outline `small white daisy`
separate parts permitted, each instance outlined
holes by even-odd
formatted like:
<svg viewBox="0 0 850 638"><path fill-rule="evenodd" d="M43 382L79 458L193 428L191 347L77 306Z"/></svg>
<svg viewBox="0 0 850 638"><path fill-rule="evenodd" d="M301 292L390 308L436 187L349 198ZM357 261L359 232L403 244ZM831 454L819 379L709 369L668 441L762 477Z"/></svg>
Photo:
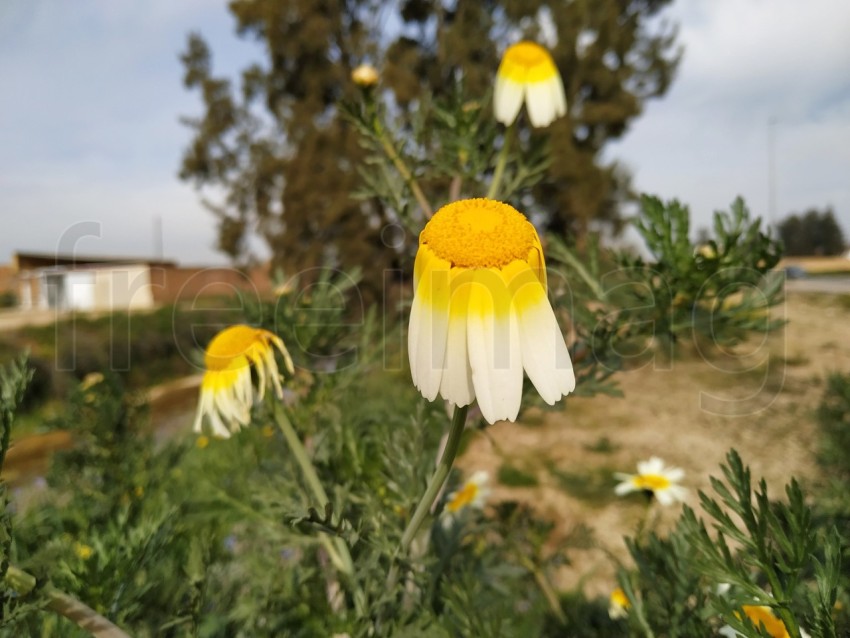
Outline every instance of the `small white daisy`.
<svg viewBox="0 0 850 638"><path fill-rule="evenodd" d="M448 525L464 511L469 508L482 509L486 503L491 491L488 485L489 481L489 475L487 471L479 470L470 476L459 489L449 494L442 515L444 525Z"/></svg>
<svg viewBox="0 0 850 638"><path fill-rule="evenodd" d="M646 491L651 492L661 505L667 506L677 501L684 501L687 495L687 489L677 484L684 478L684 472L681 468L666 467L661 459L653 456L647 461L642 461L637 464L638 474L615 473L615 477L622 482L615 489L615 493L620 496L637 491Z"/></svg>
<svg viewBox="0 0 850 638"><path fill-rule="evenodd" d="M613 620L625 618L628 614L628 610L630 606L630 602L622 588L618 587L611 592L609 599L609 607L608 609L609 617Z"/></svg>

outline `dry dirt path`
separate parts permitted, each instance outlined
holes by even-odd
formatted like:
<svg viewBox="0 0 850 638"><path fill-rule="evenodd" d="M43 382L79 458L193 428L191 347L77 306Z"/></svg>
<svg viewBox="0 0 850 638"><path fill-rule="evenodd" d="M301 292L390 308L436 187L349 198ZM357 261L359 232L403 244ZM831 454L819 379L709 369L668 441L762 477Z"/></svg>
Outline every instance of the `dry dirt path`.
<svg viewBox="0 0 850 638"><path fill-rule="evenodd" d="M850 317L848 298L791 293L779 310L789 321L785 329L725 352L715 352L709 357L694 353L668 364L662 361L619 374L618 380L625 398L570 398L561 412L527 414L523 423L498 423L473 442L459 463L467 472L486 468L494 478L505 463L537 478L537 487L507 487L494 480L494 500L526 500L557 524L552 545L586 526L593 532L590 547L568 549L570 564L554 575L556 585L566 590L580 585L588 596L605 595L614 587L612 557L627 557L622 537L632 533L644 509L637 499L619 499L613 495L614 471L633 472L637 461L656 455L686 471L685 484L691 491L687 503L699 511L696 489L709 491L709 474L719 476L719 466L729 448L736 448L757 477L764 476L773 495L782 496L784 484L793 476L810 483L818 479L815 457L817 441L813 411L819 403L828 373L850 371L850 343L847 338ZM661 526L676 519L681 509L677 505L661 512Z"/></svg>

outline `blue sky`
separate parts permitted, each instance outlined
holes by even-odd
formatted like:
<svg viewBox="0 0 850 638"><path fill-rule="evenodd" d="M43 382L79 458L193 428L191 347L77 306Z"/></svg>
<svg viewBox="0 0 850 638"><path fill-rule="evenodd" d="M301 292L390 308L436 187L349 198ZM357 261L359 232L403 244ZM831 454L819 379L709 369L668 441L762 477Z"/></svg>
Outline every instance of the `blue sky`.
<svg viewBox="0 0 850 638"><path fill-rule="evenodd" d="M80 253L153 255L155 217L162 218L165 256L187 264L223 263L216 250L212 218L191 186L177 179L180 156L191 135L177 118L200 113L200 99L183 89L179 57L189 30L199 30L213 46L215 73L237 71L258 49L236 38L225 3L212 0L148 0L141 2L106 0L3 0L0 4L0 216L0 263L7 262L14 250L48 251L73 249ZM637 189L690 203L696 227L709 225L712 210L726 207L737 194L743 195L757 214L768 215L768 121L775 118L776 217L811 206L833 206L845 231L850 237L850 2L844 0L679 0L666 15L679 24L686 57L667 97L651 103L623 140L606 150L606 157L624 162L634 174Z"/></svg>

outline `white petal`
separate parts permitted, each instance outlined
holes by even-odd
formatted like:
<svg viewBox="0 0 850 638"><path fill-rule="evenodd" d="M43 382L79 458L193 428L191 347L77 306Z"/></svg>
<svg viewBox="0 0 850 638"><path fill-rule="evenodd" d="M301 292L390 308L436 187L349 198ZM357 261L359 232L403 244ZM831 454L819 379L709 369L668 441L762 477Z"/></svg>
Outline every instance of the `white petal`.
<svg viewBox="0 0 850 638"><path fill-rule="evenodd" d="M664 462L658 457L654 456L649 459L650 460L638 462L637 467L639 475L661 475L664 471Z"/></svg>
<svg viewBox="0 0 850 638"><path fill-rule="evenodd" d="M508 79L497 76L494 92L494 113L496 120L506 126L510 126L515 120L520 110L525 93L525 85Z"/></svg>
<svg viewBox="0 0 850 638"><path fill-rule="evenodd" d="M231 431L224 425L216 410L209 413L212 430L212 434L217 437L226 439L231 437Z"/></svg>
<svg viewBox="0 0 850 638"><path fill-rule="evenodd" d="M196 414L193 426L193 431L199 434L202 430L202 423L206 408L208 394L202 389L200 393Z"/></svg>
<svg viewBox="0 0 850 638"><path fill-rule="evenodd" d="M536 303L527 301L527 295L516 304L519 323L519 330L523 362L526 373L540 395L551 406L562 397L575 389L575 378L568 350L553 311L541 287Z"/></svg>
<svg viewBox="0 0 850 638"><path fill-rule="evenodd" d="M555 118L556 105L552 90L552 86L549 81L542 81L538 82L529 83L526 90L527 94L526 102L530 121L533 126L538 128L548 126Z"/></svg>
<svg viewBox="0 0 850 638"><path fill-rule="evenodd" d="M500 275L490 271L481 271L476 274L470 294L470 307L468 329L469 356L475 393L484 418L490 423L504 419L514 421L519 411L522 389L522 362L517 321L514 313L506 309L510 302L506 286Z"/></svg>
<svg viewBox="0 0 850 638"><path fill-rule="evenodd" d="M630 482L625 482L618 484L615 488L615 494L621 496L632 492L636 489L634 485Z"/></svg>
<svg viewBox="0 0 850 638"><path fill-rule="evenodd" d="M564 86L560 73L554 78L552 80L551 89L553 98L554 112L556 118L564 116L567 112L567 104Z"/></svg>
<svg viewBox="0 0 850 638"><path fill-rule="evenodd" d="M665 507L671 505L675 502L675 499L669 490L655 490L653 493L658 502Z"/></svg>
<svg viewBox="0 0 850 638"><path fill-rule="evenodd" d="M668 480L674 483L680 482L684 478L685 472L680 468L669 468L665 470L665 475Z"/></svg>
<svg viewBox="0 0 850 638"><path fill-rule="evenodd" d="M440 395L454 405L461 407L471 404L475 398L475 394L472 380L472 372L469 361L467 341L468 286L463 290L456 290L452 296L447 339L445 362L445 368L440 385Z"/></svg>
<svg viewBox="0 0 850 638"><path fill-rule="evenodd" d="M412 304L408 340L408 347L414 384L428 401L434 400L439 392L443 372L449 321L449 271L433 268L424 272Z"/></svg>

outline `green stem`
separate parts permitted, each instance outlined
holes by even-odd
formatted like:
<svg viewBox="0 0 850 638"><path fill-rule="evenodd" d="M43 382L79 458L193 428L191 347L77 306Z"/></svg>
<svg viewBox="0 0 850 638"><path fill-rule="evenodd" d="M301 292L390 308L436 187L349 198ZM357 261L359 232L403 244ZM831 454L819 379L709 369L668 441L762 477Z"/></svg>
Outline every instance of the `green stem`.
<svg viewBox="0 0 850 638"><path fill-rule="evenodd" d="M273 411L275 419L301 470L302 474L314 497L322 508L327 504L331 502L325 491L307 452L280 402L272 401ZM365 596L359 587L354 581L354 567L352 558L348 547L342 538L336 537L329 539L325 538L325 545L331 559L340 571L346 575L351 583L356 607L361 616L366 614Z"/></svg>
<svg viewBox="0 0 850 638"><path fill-rule="evenodd" d="M291 422L279 402L274 401L274 417L302 472L304 478L314 497L318 501L320 508L324 507L330 500L306 451Z"/></svg>
<svg viewBox="0 0 850 638"><path fill-rule="evenodd" d="M403 534L400 546L402 554L406 554L412 541L422 524L448 477L459 448L459 445L465 424L468 406L461 407L455 406L452 422L445 448L436 469L429 482L425 492Z"/></svg>
<svg viewBox="0 0 850 638"><path fill-rule="evenodd" d="M572 268L586 284L591 290L597 299L601 301L605 301L606 295L605 291L599 283L587 270L582 263L570 249L564 246L558 252L558 257Z"/></svg>
<svg viewBox="0 0 850 638"><path fill-rule="evenodd" d="M517 556L520 562L533 576L551 609L562 625L566 625L568 620L561 606L557 593L545 573L530 559L525 556L518 549Z"/></svg>
<svg viewBox="0 0 850 638"><path fill-rule="evenodd" d="M506 166L510 148L510 144L514 129L514 124L511 124L505 131L503 144L499 154L491 183L487 195L487 199L496 199L498 195Z"/></svg>
<svg viewBox="0 0 850 638"><path fill-rule="evenodd" d="M47 607L67 618L92 635L98 638L131 638L125 632L106 618L75 598L48 584L39 592L47 597ZM36 578L20 569L13 566L9 566L5 576L6 583L14 590L20 594L25 595L33 591L37 584Z"/></svg>
<svg viewBox="0 0 850 638"><path fill-rule="evenodd" d="M427 219L430 219L433 215L433 211L424 193L410 170L396 151L391 141L382 128L378 128L377 135L383 149L387 156L408 185Z"/></svg>

